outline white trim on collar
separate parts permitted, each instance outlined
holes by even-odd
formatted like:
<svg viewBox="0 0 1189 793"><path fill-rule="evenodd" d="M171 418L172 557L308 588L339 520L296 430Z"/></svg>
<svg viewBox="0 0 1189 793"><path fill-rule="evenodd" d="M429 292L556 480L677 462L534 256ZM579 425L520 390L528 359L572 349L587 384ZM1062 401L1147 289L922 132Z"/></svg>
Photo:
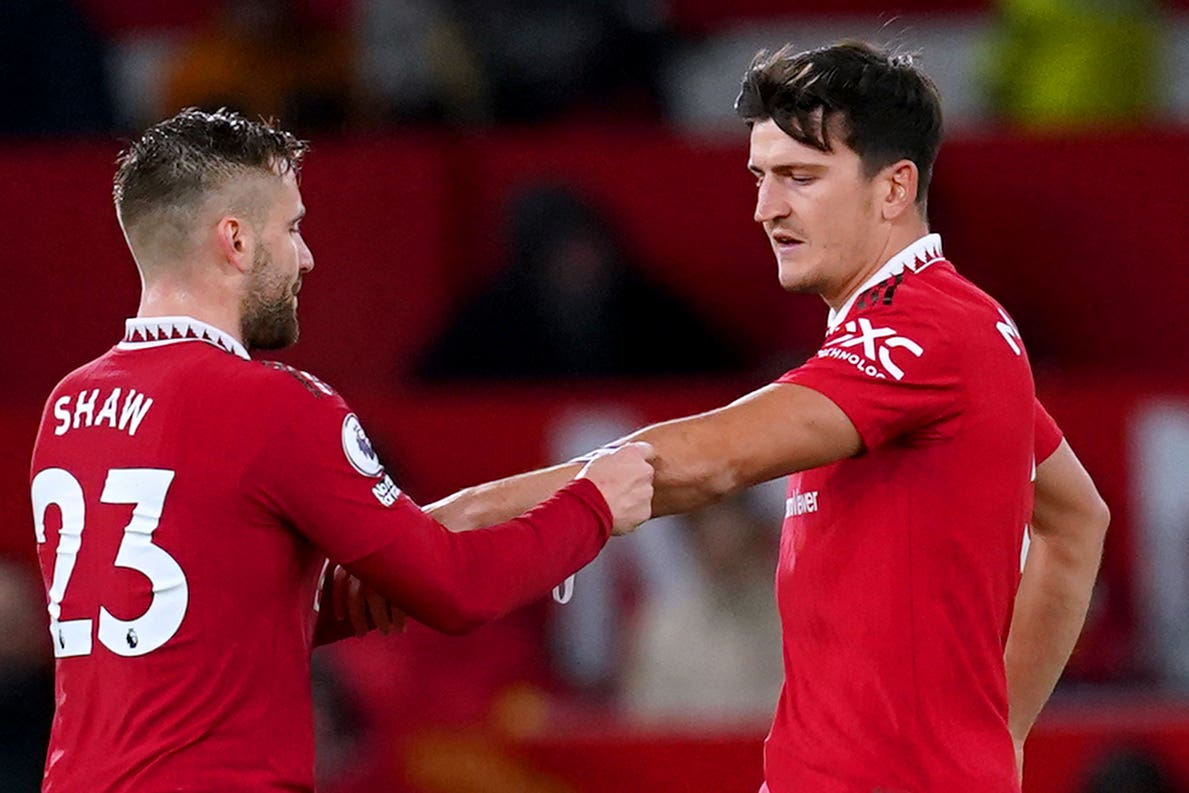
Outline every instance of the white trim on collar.
<svg viewBox="0 0 1189 793"><path fill-rule="evenodd" d="M247 360L251 360L248 351L237 339L213 326L188 316L163 316L159 317L140 317L127 319L124 338L116 347L122 350L135 350L194 341L203 341Z"/></svg>
<svg viewBox="0 0 1189 793"><path fill-rule="evenodd" d="M942 242L940 234L932 233L918 239L895 255L852 293L838 310L830 310L827 323L827 332L831 332L839 326L850 312L859 295L890 277L903 272L906 268L915 272L919 272L935 262L944 258L942 251Z"/></svg>

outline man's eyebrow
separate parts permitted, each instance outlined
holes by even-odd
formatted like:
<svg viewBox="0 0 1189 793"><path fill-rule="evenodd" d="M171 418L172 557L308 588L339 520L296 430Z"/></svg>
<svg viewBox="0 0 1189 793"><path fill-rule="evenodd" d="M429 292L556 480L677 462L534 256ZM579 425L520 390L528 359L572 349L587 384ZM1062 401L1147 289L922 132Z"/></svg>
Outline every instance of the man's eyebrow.
<svg viewBox="0 0 1189 793"><path fill-rule="evenodd" d="M290 221L294 223L301 221L305 217L306 213L306 208L302 205L294 218Z"/></svg>
<svg viewBox="0 0 1189 793"><path fill-rule="evenodd" d="M796 171L808 171L816 173L821 173L828 169L828 165L821 163L797 162L791 162L787 163L782 163L769 169L773 173L780 175L786 175ZM757 175L762 175L764 170L749 161L747 168L751 173Z"/></svg>

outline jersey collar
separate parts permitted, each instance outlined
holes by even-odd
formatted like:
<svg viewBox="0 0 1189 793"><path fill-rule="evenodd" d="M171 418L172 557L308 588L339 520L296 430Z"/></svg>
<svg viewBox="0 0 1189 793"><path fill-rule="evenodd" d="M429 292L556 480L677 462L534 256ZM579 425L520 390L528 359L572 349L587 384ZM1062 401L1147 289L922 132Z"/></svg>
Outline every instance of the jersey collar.
<svg viewBox="0 0 1189 793"><path fill-rule="evenodd" d="M194 341L203 341L247 360L251 360L248 351L237 339L213 326L188 316L153 317L133 318L126 320L126 331L123 339L116 347L122 350L134 350Z"/></svg>
<svg viewBox="0 0 1189 793"><path fill-rule="evenodd" d="M935 262L943 259L941 235L933 233L920 238L902 250L885 263L880 269L854 291L837 311L831 309L828 318L828 332L834 331L843 321L850 312L859 295L890 277L902 273L906 268L914 272L919 272Z"/></svg>

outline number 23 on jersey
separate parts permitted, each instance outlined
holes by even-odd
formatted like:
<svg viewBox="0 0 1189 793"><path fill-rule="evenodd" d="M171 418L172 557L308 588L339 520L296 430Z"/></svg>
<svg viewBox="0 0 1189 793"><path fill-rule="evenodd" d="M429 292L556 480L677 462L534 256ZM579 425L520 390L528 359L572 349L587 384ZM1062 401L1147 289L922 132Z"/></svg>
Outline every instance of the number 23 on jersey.
<svg viewBox="0 0 1189 793"><path fill-rule="evenodd" d="M138 618L121 620L99 605L97 637L101 644L115 654L127 657L142 656L159 648L175 635L183 620L188 606L188 584L183 570L169 553L152 543L175 471L149 468L109 469L99 504L132 505L130 522L126 525L113 565L139 572L149 580L152 596L149 607ZM45 519L50 506L58 506L62 517L48 598L48 609L55 654L58 658L89 655L92 651L94 620L90 618L61 620L63 599L68 597L77 558L82 549L88 503L79 480L63 468L46 468L33 477L32 498L37 543L47 542Z"/></svg>

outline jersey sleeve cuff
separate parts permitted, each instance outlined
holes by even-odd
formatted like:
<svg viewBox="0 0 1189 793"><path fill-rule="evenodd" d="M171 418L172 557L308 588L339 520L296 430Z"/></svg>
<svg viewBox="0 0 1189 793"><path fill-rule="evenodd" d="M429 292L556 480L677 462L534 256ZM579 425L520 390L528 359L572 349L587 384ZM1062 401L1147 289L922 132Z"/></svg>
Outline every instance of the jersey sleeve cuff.
<svg viewBox="0 0 1189 793"><path fill-rule="evenodd" d="M557 499L573 499L580 503L596 516L601 536L605 540L610 537L613 525L613 517L609 506L605 498L597 486L589 479L582 478L572 480L555 494L550 500Z"/></svg>
<svg viewBox="0 0 1189 793"><path fill-rule="evenodd" d="M823 373L798 369L781 376L776 382L780 384L793 384L814 390L834 403L847 417L859 435L865 450L871 449L876 443L873 430L864 420L864 411L861 404L862 397L848 391L846 387L835 382L833 378Z"/></svg>

